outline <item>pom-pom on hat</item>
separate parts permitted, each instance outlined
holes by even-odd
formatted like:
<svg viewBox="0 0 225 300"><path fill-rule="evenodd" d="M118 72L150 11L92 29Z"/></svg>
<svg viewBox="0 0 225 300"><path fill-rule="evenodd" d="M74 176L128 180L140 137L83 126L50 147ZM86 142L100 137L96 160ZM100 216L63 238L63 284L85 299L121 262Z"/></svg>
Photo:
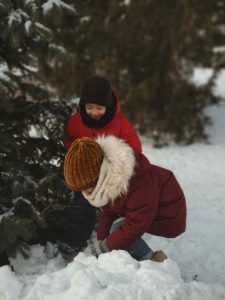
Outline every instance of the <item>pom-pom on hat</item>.
<svg viewBox="0 0 225 300"><path fill-rule="evenodd" d="M108 107L112 106L111 105L112 97L112 92L110 84L106 79L100 76L95 75L95 76L90 77L84 84L82 88L80 100L80 105L83 105L87 103L92 103L103 106Z"/></svg>
<svg viewBox="0 0 225 300"><path fill-rule="evenodd" d="M81 138L77 139L73 142L68 151L65 157L64 164L64 176L68 187L75 191L81 191L96 186L99 177L101 165L103 160L104 154L102 149L98 143L94 139L86 137Z"/></svg>

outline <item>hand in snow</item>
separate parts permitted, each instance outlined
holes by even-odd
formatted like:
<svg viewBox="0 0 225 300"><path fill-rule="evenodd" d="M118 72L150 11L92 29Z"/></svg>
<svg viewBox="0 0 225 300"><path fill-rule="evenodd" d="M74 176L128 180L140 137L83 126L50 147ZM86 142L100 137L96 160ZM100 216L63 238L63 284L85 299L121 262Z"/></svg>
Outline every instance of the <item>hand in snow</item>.
<svg viewBox="0 0 225 300"><path fill-rule="evenodd" d="M71 247L70 245L59 240L57 240L58 248L63 258L66 262L70 262L73 261L74 257L79 253L80 249L77 247Z"/></svg>
<svg viewBox="0 0 225 300"><path fill-rule="evenodd" d="M109 252L110 251L106 244L105 239L104 241L100 240L96 240L89 242L89 246L93 255L97 256L103 253Z"/></svg>

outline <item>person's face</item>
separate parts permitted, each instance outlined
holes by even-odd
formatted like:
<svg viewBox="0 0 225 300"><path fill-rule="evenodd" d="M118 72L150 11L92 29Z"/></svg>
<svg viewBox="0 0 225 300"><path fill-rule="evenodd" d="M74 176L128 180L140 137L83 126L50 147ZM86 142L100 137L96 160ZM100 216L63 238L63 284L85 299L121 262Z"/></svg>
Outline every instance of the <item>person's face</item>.
<svg viewBox="0 0 225 300"><path fill-rule="evenodd" d="M87 114L92 118L98 120L106 113L106 107L91 103L87 103L86 105L85 103L85 109Z"/></svg>
<svg viewBox="0 0 225 300"><path fill-rule="evenodd" d="M90 187L92 188L89 188L82 191L89 195L93 192L94 188L95 187Z"/></svg>

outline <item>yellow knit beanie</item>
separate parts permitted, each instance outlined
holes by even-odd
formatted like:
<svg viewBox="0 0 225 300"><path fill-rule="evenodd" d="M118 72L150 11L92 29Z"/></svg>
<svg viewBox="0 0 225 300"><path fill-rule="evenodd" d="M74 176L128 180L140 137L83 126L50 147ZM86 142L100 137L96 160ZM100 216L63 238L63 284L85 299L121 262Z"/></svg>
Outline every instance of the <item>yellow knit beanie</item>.
<svg viewBox="0 0 225 300"><path fill-rule="evenodd" d="M99 177L101 165L103 160L104 154L100 146L94 139L86 137L81 138L77 139L73 142L68 151L65 157L64 164L64 176L68 187L76 191L81 191L95 186L97 183Z"/></svg>

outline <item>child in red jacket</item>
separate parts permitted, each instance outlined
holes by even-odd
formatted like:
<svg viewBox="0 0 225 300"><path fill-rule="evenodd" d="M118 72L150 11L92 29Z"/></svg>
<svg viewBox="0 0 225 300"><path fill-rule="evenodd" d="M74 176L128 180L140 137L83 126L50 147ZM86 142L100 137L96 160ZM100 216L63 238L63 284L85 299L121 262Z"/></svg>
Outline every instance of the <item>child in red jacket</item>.
<svg viewBox="0 0 225 300"><path fill-rule="evenodd" d="M112 136L100 137L96 140L84 137L75 141L71 146L65 158L64 167L64 174L68 187L76 191L81 191L90 204L101 209L97 229L97 235L98 241L93 245L96 255L116 249L122 249L126 250L134 257L139 260L152 259L158 261L163 261L168 257L162 252L153 252L144 241L141 237L145 232L165 237L172 238L176 237L184 232L186 227L186 204L184 195L180 186L172 172L157 166L152 165L143 154L134 152L124 141Z"/></svg>
<svg viewBox="0 0 225 300"><path fill-rule="evenodd" d="M98 137L100 135L113 135L122 139L134 149L135 151L140 152L142 151L141 143L136 132L124 114L121 112L119 100L111 89L110 84L105 78L98 76L92 76L84 83L81 94L78 110L67 122L65 128L65 135L64 146L67 151L73 141L84 136L94 138ZM73 250L79 243L84 245L90 236L96 222L96 208L90 205L80 192L74 192L73 198L69 208L65 208L64 212L65 222L64 230L59 236L61 252L65 254Z"/></svg>
<svg viewBox="0 0 225 300"><path fill-rule="evenodd" d="M84 83L81 94L78 110L67 122L65 128L65 133L66 137L64 141L65 150L68 150L72 142L76 139L84 136L94 138L100 135L113 135L122 139L130 145L135 151L140 152L142 151L141 144L138 135L125 115L121 112L119 99L111 89L110 84L105 78L98 76L92 76Z"/></svg>

